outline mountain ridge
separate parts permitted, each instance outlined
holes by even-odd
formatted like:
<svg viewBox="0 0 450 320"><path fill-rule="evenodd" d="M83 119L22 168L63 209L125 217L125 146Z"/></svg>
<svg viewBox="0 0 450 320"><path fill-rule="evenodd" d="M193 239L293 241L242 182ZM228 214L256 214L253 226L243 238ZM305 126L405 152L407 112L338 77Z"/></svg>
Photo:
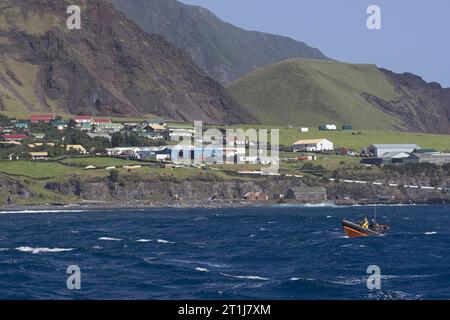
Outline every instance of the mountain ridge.
<svg viewBox="0 0 450 320"><path fill-rule="evenodd" d="M186 49L198 65L210 76L222 83L228 83L262 66L296 57L324 59L328 59L319 49L310 47L304 43L287 37L254 31L249 31L236 27L229 23L223 21L207 9L197 6L188 5L175 0L111 0L116 7L148 33L155 33L163 35L168 41L178 47Z"/></svg>

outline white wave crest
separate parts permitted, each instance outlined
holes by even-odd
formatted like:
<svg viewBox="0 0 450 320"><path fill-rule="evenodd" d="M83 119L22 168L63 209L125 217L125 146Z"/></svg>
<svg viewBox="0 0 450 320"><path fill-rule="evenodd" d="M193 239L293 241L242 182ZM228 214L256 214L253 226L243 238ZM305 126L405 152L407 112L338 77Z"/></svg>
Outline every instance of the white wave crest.
<svg viewBox="0 0 450 320"><path fill-rule="evenodd" d="M201 272L209 272L209 270L205 268L198 267L194 270Z"/></svg>
<svg viewBox="0 0 450 320"><path fill-rule="evenodd" d="M268 281L271 279L267 278L253 275L245 276L235 276L223 273L220 274L227 277L229 277L239 279L255 280L264 281Z"/></svg>
<svg viewBox="0 0 450 320"><path fill-rule="evenodd" d="M51 253L66 252L74 250L73 248L48 248L44 247L40 248L36 248L25 246L20 246L22 247L17 247L16 250L22 252L35 254L44 253Z"/></svg>
<svg viewBox="0 0 450 320"><path fill-rule="evenodd" d="M157 241L155 242L162 244L173 244L175 243L167 240L161 239L157 239Z"/></svg>
<svg viewBox="0 0 450 320"><path fill-rule="evenodd" d="M18 211L0 211L0 214L21 214L25 213L26 214L31 213L29 214L42 213L78 213L87 212L87 210L22 210Z"/></svg>
<svg viewBox="0 0 450 320"><path fill-rule="evenodd" d="M106 241L122 241L122 239L110 237L101 237L97 240Z"/></svg>
<svg viewBox="0 0 450 320"><path fill-rule="evenodd" d="M151 242L153 240L147 239L140 239L136 240L136 242L147 243L147 242Z"/></svg>

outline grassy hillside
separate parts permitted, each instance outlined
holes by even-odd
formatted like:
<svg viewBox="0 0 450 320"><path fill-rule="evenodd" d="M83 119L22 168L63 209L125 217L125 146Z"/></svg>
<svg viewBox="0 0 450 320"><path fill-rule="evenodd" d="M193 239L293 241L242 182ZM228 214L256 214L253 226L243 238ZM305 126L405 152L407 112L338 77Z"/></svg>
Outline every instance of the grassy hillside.
<svg viewBox="0 0 450 320"><path fill-rule="evenodd" d="M385 100L394 100L397 96L393 87L375 65L359 65L328 61L295 59L264 67L232 83L228 90L262 122L266 124L315 126L326 123L334 123L339 125L350 123L360 128L384 130L404 127L402 121L396 119L371 105L361 94L365 92Z"/></svg>

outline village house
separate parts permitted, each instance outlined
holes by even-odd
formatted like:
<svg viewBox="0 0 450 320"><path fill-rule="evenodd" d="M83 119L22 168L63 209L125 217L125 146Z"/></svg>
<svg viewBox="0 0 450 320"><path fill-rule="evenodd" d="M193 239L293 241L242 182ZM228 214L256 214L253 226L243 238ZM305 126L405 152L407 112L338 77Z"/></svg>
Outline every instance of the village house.
<svg viewBox="0 0 450 320"><path fill-rule="evenodd" d="M86 149L81 145L66 145L66 151L70 152L71 151L76 151L80 154L86 154L88 153Z"/></svg>
<svg viewBox="0 0 450 320"><path fill-rule="evenodd" d="M20 141L25 140L29 138L27 135L21 134L4 134L0 136L1 140L6 141Z"/></svg>
<svg viewBox="0 0 450 320"><path fill-rule="evenodd" d="M95 125L107 123L112 123L112 120L107 118L94 118L93 120L93 124Z"/></svg>
<svg viewBox="0 0 450 320"><path fill-rule="evenodd" d="M79 124L77 124L77 127L80 131L89 132L91 131L93 126L92 123L87 122L83 122Z"/></svg>
<svg viewBox="0 0 450 320"><path fill-rule="evenodd" d="M29 155L30 156L32 160L48 160L49 158L48 152L30 152Z"/></svg>
<svg viewBox="0 0 450 320"><path fill-rule="evenodd" d="M159 124L150 124L145 127L145 134L144 134L147 138L156 139L168 139L169 135L169 131L167 127Z"/></svg>
<svg viewBox="0 0 450 320"><path fill-rule="evenodd" d="M123 123L124 125L124 129L130 131L137 131L137 130L140 125L139 123L135 122L127 122Z"/></svg>
<svg viewBox="0 0 450 320"><path fill-rule="evenodd" d="M149 125L154 124L158 124L163 126L167 126L167 124L165 120L156 118L157 119L150 119L144 120L144 124Z"/></svg>
<svg viewBox="0 0 450 320"><path fill-rule="evenodd" d="M57 130L61 131L65 130L68 126L68 123L64 121L60 120L54 120L52 124Z"/></svg>
<svg viewBox="0 0 450 320"><path fill-rule="evenodd" d="M94 121L92 116L77 116L72 119L76 122L77 126L81 126L83 124L87 124L91 125L95 122Z"/></svg>
<svg viewBox="0 0 450 320"><path fill-rule="evenodd" d="M329 151L333 151L334 149L334 144L330 141L326 139L310 139L308 140L300 140L294 143L293 146L293 151L296 152L312 152Z"/></svg>
<svg viewBox="0 0 450 320"><path fill-rule="evenodd" d="M22 143L18 141L4 141L0 140L0 145L18 145L16 146L22 145Z"/></svg>
<svg viewBox="0 0 450 320"><path fill-rule="evenodd" d="M50 123L55 120L53 115L33 115L32 117L31 115L30 121L33 123L37 123L41 122L46 123Z"/></svg>
<svg viewBox="0 0 450 320"><path fill-rule="evenodd" d="M170 160L171 156L171 150L167 147L163 146L161 147L151 147L139 148L140 150L138 151L137 158L143 160L154 160L159 161Z"/></svg>
<svg viewBox="0 0 450 320"><path fill-rule="evenodd" d="M340 149L339 147L338 154L338 155L345 156L347 156L348 155L350 151L349 149L345 147L341 147Z"/></svg>
<svg viewBox="0 0 450 320"><path fill-rule="evenodd" d="M15 123L14 126L17 129L28 129L29 127L29 126L28 122L24 121L19 121Z"/></svg>
<svg viewBox="0 0 450 320"><path fill-rule="evenodd" d="M97 122L99 123L95 123L95 127L94 132L99 133L106 133L110 134L122 131L124 129L124 125L120 123L106 122Z"/></svg>
<svg viewBox="0 0 450 320"><path fill-rule="evenodd" d="M141 148L135 147L117 147L115 148L106 148L106 151L109 156L117 157L130 158L137 158Z"/></svg>
<svg viewBox="0 0 450 320"><path fill-rule="evenodd" d="M45 138L45 134L43 133L31 133L31 135L34 139L41 140Z"/></svg>
<svg viewBox="0 0 450 320"><path fill-rule="evenodd" d="M327 201L327 192L325 188L321 187L293 187L288 189L285 198L291 200L295 200L299 202L308 203L322 203Z"/></svg>
<svg viewBox="0 0 450 320"><path fill-rule="evenodd" d="M194 137L195 131L194 129L176 128L170 128L169 131L169 136L171 141L178 141L182 139L186 140L186 139Z"/></svg>
<svg viewBox="0 0 450 320"><path fill-rule="evenodd" d="M203 163L212 163L223 162L223 147L197 147L190 145L181 146L177 145L178 146L170 146L166 147L171 151L171 158L173 162L191 162L193 161Z"/></svg>

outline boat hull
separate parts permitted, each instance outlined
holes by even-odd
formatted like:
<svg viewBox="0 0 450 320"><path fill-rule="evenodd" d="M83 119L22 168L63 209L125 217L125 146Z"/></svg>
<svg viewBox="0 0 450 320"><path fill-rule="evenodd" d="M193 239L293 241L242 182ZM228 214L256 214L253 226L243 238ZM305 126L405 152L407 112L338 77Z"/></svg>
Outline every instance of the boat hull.
<svg viewBox="0 0 450 320"><path fill-rule="evenodd" d="M382 235L381 233L368 229L363 228L359 225L349 221L343 219L342 223L345 232L348 237L353 238L361 237L378 236Z"/></svg>

